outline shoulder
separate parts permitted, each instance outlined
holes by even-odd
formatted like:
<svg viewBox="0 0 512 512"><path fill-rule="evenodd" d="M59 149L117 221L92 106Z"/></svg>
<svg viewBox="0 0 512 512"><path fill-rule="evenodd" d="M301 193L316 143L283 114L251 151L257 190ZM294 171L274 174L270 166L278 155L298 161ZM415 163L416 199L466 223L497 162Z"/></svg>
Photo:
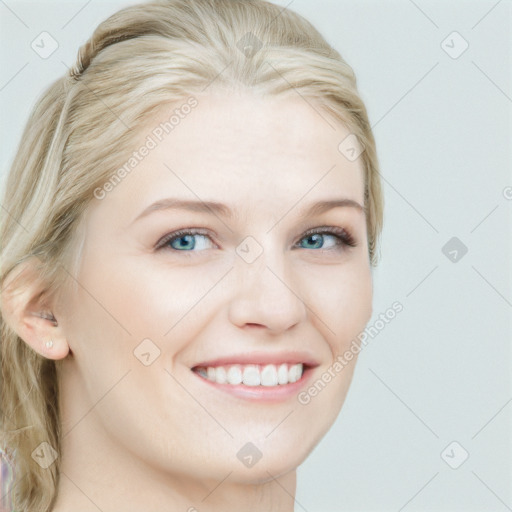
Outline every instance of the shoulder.
<svg viewBox="0 0 512 512"><path fill-rule="evenodd" d="M15 478L14 469L15 468L13 456L0 448L0 506L1 506L0 510L10 512L14 510L12 501L11 488Z"/></svg>

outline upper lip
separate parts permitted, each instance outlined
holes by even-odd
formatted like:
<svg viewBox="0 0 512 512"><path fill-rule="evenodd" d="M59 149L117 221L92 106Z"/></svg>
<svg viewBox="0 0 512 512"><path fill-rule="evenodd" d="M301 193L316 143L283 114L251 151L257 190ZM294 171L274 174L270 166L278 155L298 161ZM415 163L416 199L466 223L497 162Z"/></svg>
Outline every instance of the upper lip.
<svg viewBox="0 0 512 512"><path fill-rule="evenodd" d="M203 367L210 367L232 365L238 364L245 365L253 364L258 365L274 364L277 365L285 363L292 364L302 363L304 366L313 367L320 365L310 353L294 351L284 352L278 352L272 353L268 352L257 352L236 354L203 361L192 366L192 368Z"/></svg>

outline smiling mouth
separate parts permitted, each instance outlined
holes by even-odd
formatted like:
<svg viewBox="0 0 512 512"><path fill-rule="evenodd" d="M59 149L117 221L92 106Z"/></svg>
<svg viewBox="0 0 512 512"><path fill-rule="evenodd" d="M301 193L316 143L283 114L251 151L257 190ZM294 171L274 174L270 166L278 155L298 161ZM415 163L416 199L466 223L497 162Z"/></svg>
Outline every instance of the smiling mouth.
<svg viewBox="0 0 512 512"><path fill-rule="evenodd" d="M304 372L309 368L307 364L299 363L292 364L286 363L277 364L271 364L262 365L254 364L237 364L218 366L199 366L192 368L194 372L204 379L214 383L232 385L234 386L243 385L251 387L266 387L285 386L299 381L302 377Z"/></svg>

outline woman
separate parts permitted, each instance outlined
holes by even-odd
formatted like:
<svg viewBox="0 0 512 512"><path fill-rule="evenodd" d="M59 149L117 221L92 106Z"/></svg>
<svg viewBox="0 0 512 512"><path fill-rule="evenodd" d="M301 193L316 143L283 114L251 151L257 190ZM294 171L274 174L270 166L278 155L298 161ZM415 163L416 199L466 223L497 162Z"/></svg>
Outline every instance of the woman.
<svg viewBox="0 0 512 512"><path fill-rule="evenodd" d="M372 313L372 267L376 265L383 204L374 139L352 69L307 21L290 10L259 0L168 0L127 7L103 22L80 50L76 65L45 92L28 122L6 185L1 233L2 449L15 456L16 483L12 491L15 510L74 512L96 510L293 511L297 469L335 421L346 398L357 358L354 342Z"/></svg>

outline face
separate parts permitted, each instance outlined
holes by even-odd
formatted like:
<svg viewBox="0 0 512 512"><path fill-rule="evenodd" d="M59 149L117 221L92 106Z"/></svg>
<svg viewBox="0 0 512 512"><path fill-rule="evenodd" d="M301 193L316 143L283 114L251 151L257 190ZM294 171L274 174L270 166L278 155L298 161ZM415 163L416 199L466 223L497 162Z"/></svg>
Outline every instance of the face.
<svg viewBox="0 0 512 512"><path fill-rule="evenodd" d="M63 361L62 378L63 398L63 422L75 426L74 436L91 429L102 439L160 470L196 478L214 478L232 471L231 480L255 482L297 468L337 418L349 387L357 355L342 369L333 365L367 324L372 312L372 285L364 211L355 204L363 205L364 192L362 162L346 160L337 147L349 132L345 127L323 117L301 98L260 98L247 94L234 98L220 94L197 97L198 105L159 141L151 132L170 116L174 107L165 107L141 133L139 149L149 135L158 142L127 176L100 199L94 197L83 220L84 238L76 289L67 288L56 311L73 355ZM255 446L263 456L253 467L243 462L256 455ZM313 206L326 201L343 201L329 205L311 210Z"/></svg>

